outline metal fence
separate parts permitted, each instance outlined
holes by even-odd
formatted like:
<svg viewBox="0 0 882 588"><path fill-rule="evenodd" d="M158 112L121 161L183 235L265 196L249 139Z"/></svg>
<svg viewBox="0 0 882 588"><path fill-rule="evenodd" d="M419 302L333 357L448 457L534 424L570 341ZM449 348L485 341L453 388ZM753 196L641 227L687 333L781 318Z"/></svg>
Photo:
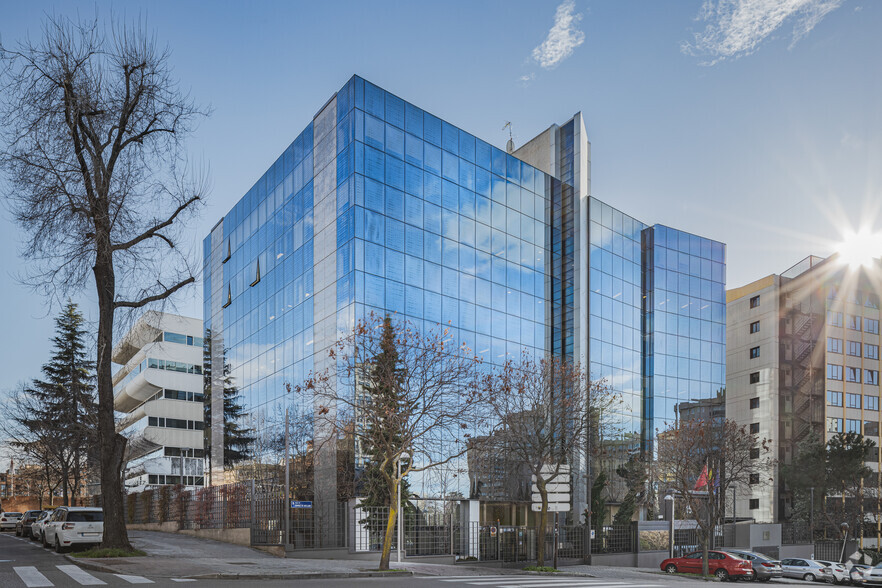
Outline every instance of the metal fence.
<svg viewBox="0 0 882 588"><path fill-rule="evenodd" d="M250 527L250 493L245 482L231 484L188 490L180 486L166 486L127 495L125 503L126 521L132 524L178 522L183 529L226 529Z"/></svg>

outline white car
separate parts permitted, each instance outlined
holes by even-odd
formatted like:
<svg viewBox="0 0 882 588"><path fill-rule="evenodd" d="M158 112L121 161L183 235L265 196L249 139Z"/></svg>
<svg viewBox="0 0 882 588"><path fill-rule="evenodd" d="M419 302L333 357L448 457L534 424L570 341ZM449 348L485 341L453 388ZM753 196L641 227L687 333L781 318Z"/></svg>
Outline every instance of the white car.
<svg viewBox="0 0 882 588"><path fill-rule="evenodd" d="M848 583L850 580L849 573L844 564L822 560L814 560L816 561L824 566L823 570L825 575L824 579L835 584L841 584Z"/></svg>
<svg viewBox="0 0 882 588"><path fill-rule="evenodd" d="M42 534L42 543L44 547L54 547L56 552L61 553L72 546L85 545L96 545L102 542L103 536L103 509L93 507L68 507L64 506L56 509L43 525Z"/></svg>
<svg viewBox="0 0 882 588"><path fill-rule="evenodd" d="M19 512L2 512L0 515L0 531L10 530L14 531L18 522L23 515Z"/></svg>
<svg viewBox="0 0 882 588"><path fill-rule="evenodd" d="M39 541L42 539L42 530L49 517L51 517L54 511L50 510L48 511L44 511L30 527L30 535L31 539Z"/></svg>

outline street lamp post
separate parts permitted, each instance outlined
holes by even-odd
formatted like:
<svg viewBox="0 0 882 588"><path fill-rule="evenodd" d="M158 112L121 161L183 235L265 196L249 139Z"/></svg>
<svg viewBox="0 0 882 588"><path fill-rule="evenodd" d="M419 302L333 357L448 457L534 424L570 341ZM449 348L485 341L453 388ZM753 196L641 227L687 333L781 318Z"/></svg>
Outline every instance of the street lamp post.
<svg viewBox="0 0 882 588"><path fill-rule="evenodd" d="M665 496L665 501L669 504L670 512L669 541L669 557L674 558L674 549L675 545L674 536L674 531L675 509L674 511L675 499L672 493Z"/></svg>
<svg viewBox="0 0 882 588"><path fill-rule="evenodd" d="M840 529L843 534L843 541L842 545L841 554L839 560L840 563L844 563L845 554L846 546L848 535L849 527L848 523L844 522L840 524Z"/></svg>
<svg viewBox="0 0 882 588"><path fill-rule="evenodd" d="M398 503L397 548L397 559L398 563L402 563L403 522L402 502L401 489L401 459L410 458L410 454L406 452L403 452L398 456L397 463L398 489L397 487Z"/></svg>

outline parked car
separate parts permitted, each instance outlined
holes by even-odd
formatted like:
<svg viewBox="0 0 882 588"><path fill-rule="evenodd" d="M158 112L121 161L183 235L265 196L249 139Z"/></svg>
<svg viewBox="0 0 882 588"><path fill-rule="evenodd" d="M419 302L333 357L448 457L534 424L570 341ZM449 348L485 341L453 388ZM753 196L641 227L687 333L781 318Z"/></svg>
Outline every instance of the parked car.
<svg viewBox="0 0 882 588"><path fill-rule="evenodd" d="M849 570L849 574L850 580L853 585L863 585L865 581L865 574L873 567L865 564L853 564Z"/></svg>
<svg viewBox="0 0 882 588"><path fill-rule="evenodd" d="M745 578L751 577L753 573L750 561L743 559L722 551L708 551L708 571L722 580ZM660 566L661 570L670 573L702 573L702 552L698 551L686 555L682 557L665 559Z"/></svg>
<svg viewBox="0 0 882 588"><path fill-rule="evenodd" d="M23 515L19 512L2 512L0 515L0 531L15 530L17 522Z"/></svg>
<svg viewBox="0 0 882 588"><path fill-rule="evenodd" d="M774 578L781 577L783 573L780 562L764 554L751 551L741 550L733 550L729 549L727 552L737 557L750 561L752 566L753 574L750 580L756 580L762 582L766 582Z"/></svg>
<svg viewBox="0 0 882 588"><path fill-rule="evenodd" d="M45 523L52 514L52 510L47 511L43 511L41 515L33 522L30 528L30 537L34 540L40 541L42 537L42 531Z"/></svg>
<svg viewBox="0 0 882 588"><path fill-rule="evenodd" d="M863 575L864 577L864 586L882 586L882 564L878 564L870 569L865 571Z"/></svg>
<svg viewBox="0 0 882 588"><path fill-rule="evenodd" d="M56 509L44 524L42 532L42 543L44 547L54 547L57 553L61 553L70 547L84 545L98 545L103 539L103 509L93 507L70 507L64 506Z"/></svg>
<svg viewBox="0 0 882 588"><path fill-rule="evenodd" d="M29 536L30 532L30 527L43 511L39 510L30 510L25 512L23 516L19 520L16 525L15 532L16 536Z"/></svg>
<svg viewBox="0 0 882 588"><path fill-rule="evenodd" d="M798 578L808 581L822 580L825 578L824 567L821 563L810 559L796 558L787 558L781 560L781 565L784 577Z"/></svg>
<svg viewBox="0 0 882 588"><path fill-rule="evenodd" d="M822 560L815 560L824 565L824 579L835 584L843 584L849 582L849 573L845 565L837 562L833 562Z"/></svg>

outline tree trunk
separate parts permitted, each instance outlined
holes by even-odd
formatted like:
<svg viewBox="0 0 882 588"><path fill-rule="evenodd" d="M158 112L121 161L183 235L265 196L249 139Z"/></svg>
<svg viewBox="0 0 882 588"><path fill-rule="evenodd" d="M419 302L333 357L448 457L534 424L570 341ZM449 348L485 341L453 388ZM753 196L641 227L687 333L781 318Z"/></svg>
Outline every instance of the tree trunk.
<svg viewBox="0 0 882 588"><path fill-rule="evenodd" d="M547 493L545 489L544 484L540 484L539 487L542 501L537 536L537 566L541 567L545 565L545 539L548 514L548 506ZM539 476L536 477L538 481Z"/></svg>
<svg viewBox="0 0 882 588"><path fill-rule="evenodd" d="M379 570L389 570L390 562L392 539L395 531L398 512L397 508L397 492L394 496L393 503L390 507L381 555ZM404 547L399 545L399 548Z"/></svg>
<svg viewBox="0 0 882 588"><path fill-rule="evenodd" d="M709 570L708 547L708 537L704 536L702 544L702 575L705 576L709 575Z"/></svg>
<svg viewBox="0 0 882 588"><path fill-rule="evenodd" d="M113 337L115 282L109 231L97 239L98 245L95 265L93 269L97 290L99 311L97 345L98 436L101 463L100 468L101 488L104 512L104 527L102 547L131 550L125 523L122 478L122 468L126 439L115 431L111 364Z"/></svg>

